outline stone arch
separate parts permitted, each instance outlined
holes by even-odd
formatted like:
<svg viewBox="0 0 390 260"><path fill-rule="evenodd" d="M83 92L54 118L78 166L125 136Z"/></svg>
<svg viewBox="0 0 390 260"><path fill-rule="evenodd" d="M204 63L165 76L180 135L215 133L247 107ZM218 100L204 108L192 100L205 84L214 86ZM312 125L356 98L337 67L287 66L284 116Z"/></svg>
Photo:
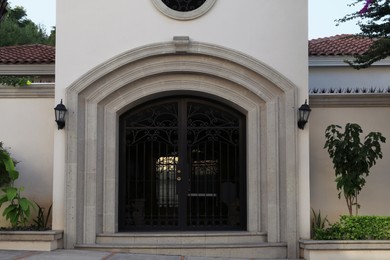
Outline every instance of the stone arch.
<svg viewBox="0 0 390 260"><path fill-rule="evenodd" d="M247 116L247 192L248 223L247 232L252 233L267 233L267 242L285 242L295 248L297 241L297 234L296 155L296 87L279 73L258 61L244 54L219 46L197 42L190 42L187 37L177 37L171 42L159 43L141 47L124 53L93 69L67 88L68 121L67 126L66 193L65 245L70 248L75 244L95 244L97 233L117 233L117 142L118 116L130 108L154 98L176 94L186 94L206 96L234 107Z"/></svg>

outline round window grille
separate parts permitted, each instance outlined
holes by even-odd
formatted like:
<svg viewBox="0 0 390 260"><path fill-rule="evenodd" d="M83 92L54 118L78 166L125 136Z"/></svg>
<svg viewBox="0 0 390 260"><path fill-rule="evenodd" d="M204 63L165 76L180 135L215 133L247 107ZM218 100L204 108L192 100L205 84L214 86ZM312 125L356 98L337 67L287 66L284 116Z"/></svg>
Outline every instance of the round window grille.
<svg viewBox="0 0 390 260"><path fill-rule="evenodd" d="M207 1L205 0L162 0L163 3L168 7L176 11L183 12L189 12L199 8L200 7Z"/></svg>
<svg viewBox="0 0 390 260"><path fill-rule="evenodd" d="M171 18L179 20L189 20L197 18L201 16L207 12L214 4L217 0L152 0L153 3L160 12Z"/></svg>

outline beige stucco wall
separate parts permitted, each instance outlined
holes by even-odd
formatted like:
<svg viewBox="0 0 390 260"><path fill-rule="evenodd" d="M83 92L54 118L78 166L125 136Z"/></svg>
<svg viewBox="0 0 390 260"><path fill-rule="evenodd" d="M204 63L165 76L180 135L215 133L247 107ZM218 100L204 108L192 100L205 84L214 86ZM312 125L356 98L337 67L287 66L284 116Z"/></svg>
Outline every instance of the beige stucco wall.
<svg viewBox="0 0 390 260"><path fill-rule="evenodd" d="M4 97L2 92L0 96L0 120L1 124L0 131L0 139L11 154L18 162L17 169L21 175L16 182L16 186L23 186L26 190L21 194L37 202L47 210L52 202L52 191L53 151L53 134L55 129L54 114L54 102L53 98L38 98L34 97L26 98L16 98Z"/></svg>
<svg viewBox="0 0 390 260"><path fill-rule="evenodd" d="M331 222L337 221L340 215L349 213L344 199L338 199L333 165L325 148L323 149L325 138L324 134L327 126L331 124L338 124L344 128L347 123L356 123L360 125L364 132L362 136L366 136L369 132L374 131L381 132L387 139L387 143L382 145L383 159L378 161L376 165L371 169L370 174L366 179L367 182L358 198L361 205L359 215L390 215L390 208L388 203L390 196L390 191L389 187L390 179L390 122L389 118L390 110L390 97L382 96L384 106L378 106L379 100L371 99L371 107L361 107L364 103L346 106L347 102L336 105L322 106L316 106L312 101L312 113L310 119L310 167L311 207L316 211L321 210L322 214L327 215Z"/></svg>

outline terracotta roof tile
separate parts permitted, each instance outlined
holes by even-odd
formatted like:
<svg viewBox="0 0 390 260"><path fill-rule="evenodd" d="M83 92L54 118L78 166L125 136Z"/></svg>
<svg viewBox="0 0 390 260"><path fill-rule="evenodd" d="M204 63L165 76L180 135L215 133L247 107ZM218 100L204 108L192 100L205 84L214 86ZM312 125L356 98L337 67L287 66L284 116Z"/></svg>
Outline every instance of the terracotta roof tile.
<svg viewBox="0 0 390 260"><path fill-rule="evenodd" d="M8 46L4 47L0 47L0 64L46 64L55 63L55 46L50 46L38 44L34 44L32 45Z"/></svg>
<svg viewBox="0 0 390 260"><path fill-rule="evenodd" d="M360 37L348 34L343 34L330 37L321 38L315 39L309 41L309 56L349 56L353 55L362 54L368 50L374 40L366 37Z"/></svg>

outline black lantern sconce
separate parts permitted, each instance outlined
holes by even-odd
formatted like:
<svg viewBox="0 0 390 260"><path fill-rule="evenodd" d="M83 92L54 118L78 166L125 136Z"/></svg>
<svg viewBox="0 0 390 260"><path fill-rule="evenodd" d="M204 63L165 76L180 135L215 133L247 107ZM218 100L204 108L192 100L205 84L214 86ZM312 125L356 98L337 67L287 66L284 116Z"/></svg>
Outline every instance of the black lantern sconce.
<svg viewBox="0 0 390 260"><path fill-rule="evenodd" d="M65 115L67 111L66 106L62 104L62 100L61 98L61 103L59 104L54 108L55 112L55 120L58 126L58 130L63 129L65 126Z"/></svg>
<svg viewBox="0 0 390 260"><path fill-rule="evenodd" d="M305 104L301 105L301 106L298 110L298 128L303 130L305 125L308 121L308 120L311 110L308 104L307 105L307 100L305 100Z"/></svg>

